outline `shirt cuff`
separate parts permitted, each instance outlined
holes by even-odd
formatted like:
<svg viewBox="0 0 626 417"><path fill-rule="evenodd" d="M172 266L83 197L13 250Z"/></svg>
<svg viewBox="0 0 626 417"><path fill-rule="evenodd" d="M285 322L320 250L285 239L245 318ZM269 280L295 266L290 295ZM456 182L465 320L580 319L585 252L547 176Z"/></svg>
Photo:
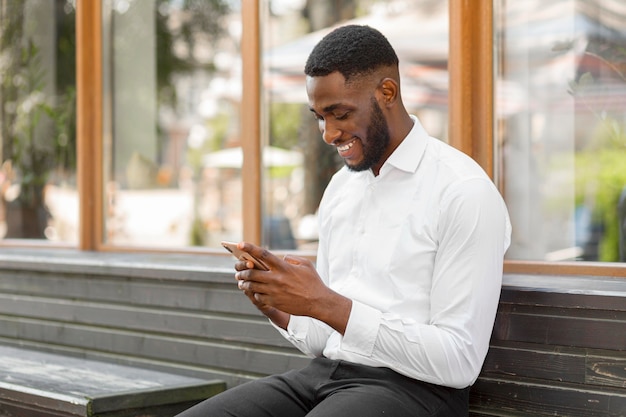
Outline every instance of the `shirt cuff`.
<svg viewBox="0 0 626 417"><path fill-rule="evenodd" d="M372 355L383 312L354 300L352 300L352 307L348 322L342 341L342 349L350 352L368 357Z"/></svg>
<svg viewBox="0 0 626 417"><path fill-rule="evenodd" d="M308 317L306 317L291 315L289 321L288 325L286 330L282 329L270 320L269 321L271 325L275 328L285 337L290 340L301 341L305 339L308 331L308 327L309 321Z"/></svg>

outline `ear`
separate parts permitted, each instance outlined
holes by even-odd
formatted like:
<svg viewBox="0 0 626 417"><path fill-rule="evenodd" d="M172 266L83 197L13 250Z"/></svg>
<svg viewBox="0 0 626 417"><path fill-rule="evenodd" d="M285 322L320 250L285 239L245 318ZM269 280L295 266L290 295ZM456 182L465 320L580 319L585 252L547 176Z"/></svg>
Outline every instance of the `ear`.
<svg viewBox="0 0 626 417"><path fill-rule="evenodd" d="M388 107L392 106L398 100L399 96L399 86L397 82L393 79L388 77L381 80L379 84L378 89L380 103Z"/></svg>

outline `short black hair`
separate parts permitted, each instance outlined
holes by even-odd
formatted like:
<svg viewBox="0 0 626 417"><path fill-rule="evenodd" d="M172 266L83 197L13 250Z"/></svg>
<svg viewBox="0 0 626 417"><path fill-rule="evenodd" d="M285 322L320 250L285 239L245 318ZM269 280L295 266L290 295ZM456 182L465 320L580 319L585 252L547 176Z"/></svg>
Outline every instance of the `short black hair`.
<svg viewBox="0 0 626 417"><path fill-rule="evenodd" d="M312 77L328 75L336 71L341 72L347 83L353 76L370 74L381 67L386 66L398 65L399 60L393 48L385 36L377 30L365 25L347 25L339 27L322 38L312 51L307 60L304 70L305 74Z"/></svg>

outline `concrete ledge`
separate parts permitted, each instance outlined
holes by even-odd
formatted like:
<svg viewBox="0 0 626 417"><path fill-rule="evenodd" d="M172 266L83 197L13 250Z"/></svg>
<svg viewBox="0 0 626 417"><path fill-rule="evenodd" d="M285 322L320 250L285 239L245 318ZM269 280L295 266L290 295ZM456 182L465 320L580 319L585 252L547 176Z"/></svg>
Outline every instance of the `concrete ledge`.
<svg viewBox="0 0 626 417"><path fill-rule="evenodd" d="M167 253L125 253L81 251L73 249L50 248L52 249L3 247L0 251L0 268L7 269L49 272L59 272L92 274L96 273L114 276L123 276L174 279L204 279L208 273L219 275L223 274L232 280L235 260L230 254L206 253L189 254Z"/></svg>

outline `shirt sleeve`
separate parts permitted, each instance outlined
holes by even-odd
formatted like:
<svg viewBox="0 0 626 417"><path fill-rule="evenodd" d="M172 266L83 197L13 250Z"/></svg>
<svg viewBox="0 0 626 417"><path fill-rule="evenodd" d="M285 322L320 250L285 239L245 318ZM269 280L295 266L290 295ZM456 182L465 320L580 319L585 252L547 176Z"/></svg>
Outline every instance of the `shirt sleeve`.
<svg viewBox="0 0 626 417"><path fill-rule="evenodd" d="M322 356L327 341L329 337L334 331L331 327L320 321L309 317L297 316L291 315L287 330L281 328L270 322L281 334L285 338L289 341L304 354L311 357L318 357Z"/></svg>
<svg viewBox="0 0 626 417"><path fill-rule="evenodd" d="M360 362L388 366L407 376L431 383L458 388L463 388L473 384L479 373L488 349L501 289L503 258L510 241L510 226L504 202L491 182L484 179L471 179L450 188L441 204L440 220L438 225L439 245L435 261L430 298L430 322L426 324L415 323L409 319L379 312L371 307L355 302L341 346Z"/></svg>

